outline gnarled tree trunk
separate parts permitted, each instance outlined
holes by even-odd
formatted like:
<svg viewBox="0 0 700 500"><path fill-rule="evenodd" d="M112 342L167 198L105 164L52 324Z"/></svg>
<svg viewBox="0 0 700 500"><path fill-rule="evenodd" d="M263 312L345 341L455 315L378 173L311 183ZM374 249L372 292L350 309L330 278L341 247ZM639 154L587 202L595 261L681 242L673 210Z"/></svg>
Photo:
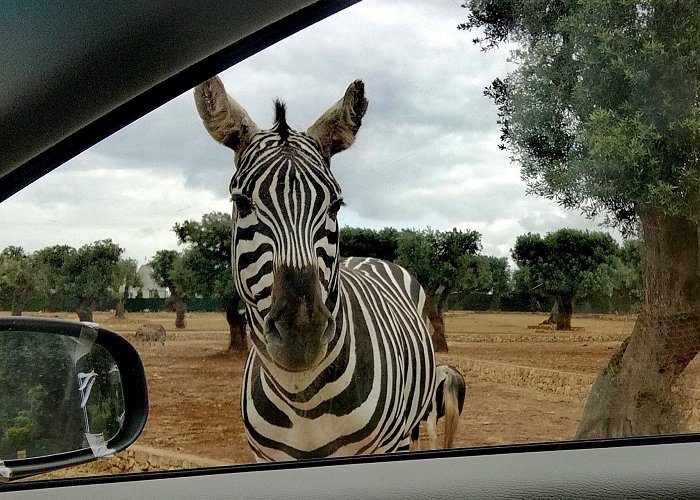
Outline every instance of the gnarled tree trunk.
<svg viewBox="0 0 700 500"><path fill-rule="evenodd" d="M230 331L230 340L228 350L243 353L247 352L246 329L246 321L245 312L242 308L239 299L229 299L225 301L225 312Z"/></svg>
<svg viewBox="0 0 700 500"><path fill-rule="evenodd" d="M81 302L76 306L75 311L78 316L79 320L80 321L93 322L93 318L94 304L87 302Z"/></svg>
<svg viewBox="0 0 700 500"><path fill-rule="evenodd" d="M116 300L115 309L115 317L118 318L123 319L125 316L124 298L119 298Z"/></svg>
<svg viewBox="0 0 700 500"><path fill-rule="evenodd" d="M125 317L125 303L128 298L128 291L129 287L125 285L123 294L117 297L116 301L115 310L115 317L122 319Z"/></svg>
<svg viewBox="0 0 700 500"><path fill-rule="evenodd" d="M176 315L175 326L178 329L182 329L186 328L186 305L185 298L178 292L173 291L169 297L165 301L163 305L163 310L168 311L175 311Z"/></svg>
<svg viewBox="0 0 700 500"><path fill-rule="evenodd" d="M560 295L556 297L556 314L553 310L553 318L556 324L556 330L571 330L571 320L573 313L573 300L571 296L565 295Z"/></svg>
<svg viewBox="0 0 700 500"><path fill-rule="evenodd" d="M21 316L25 305L28 299L31 288L27 287L22 287L12 299L12 305L11 303L12 313L10 313L14 316Z"/></svg>
<svg viewBox="0 0 700 500"><path fill-rule="evenodd" d="M425 306L432 331L431 335L435 352L448 352L448 347L446 339L444 320L441 309L437 301L436 302L431 294L426 292L426 304Z"/></svg>
<svg viewBox="0 0 700 500"><path fill-rule="evenodd" d="M179 295L174 294L170 297L173 297L173 306L175 310L176 315L175 326L178 329L186 329L186 305L185 301L183 297Z"/></svg>
<svg viewBox="0 0 700 500"><path fill-rule="evenodd" d="M12 316L21 316L23 311L23 304L22 304L18 301L13 301L12 304L12 313L11 311Z"/></svg>
<svg viewBox="0 0 700 500"><path fill-rule="evenodd" d="M630 337L624 341L607 365L598 375L585 406L581 421L576 435L577 439L663 434L679 430L672 389L679 376L700 349L700 262L697 223L685 218L646 213L642 217L645 257L645 278L643 310Z"/></svg>

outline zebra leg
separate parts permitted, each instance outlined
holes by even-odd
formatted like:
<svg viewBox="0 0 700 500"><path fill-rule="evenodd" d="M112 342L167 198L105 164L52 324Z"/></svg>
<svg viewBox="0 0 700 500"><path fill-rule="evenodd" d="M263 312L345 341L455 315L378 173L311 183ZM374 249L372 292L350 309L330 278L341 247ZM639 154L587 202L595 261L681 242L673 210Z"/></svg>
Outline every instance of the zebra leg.
<svg viewBox="0 0 700 500"><path fill-rule="evenodd" d="M421 448L420 443L420 423L418 423L413 429L411 433L411 450L414 451L420 451Z"/></svg>
<svg viewBox="0 0 700 500"><path fill-rule="evenodd" d="M437 409L433 408L428 417L426 421L426 427L429 438L430 447L429 449L433 450L437 449L438 432L437 431Z"/></svg>
<svg viewBox="0 0 700 500"><path fill-rule="evenodd" d="M402 439L398 446L397 451L401 452L410 451L411 437L410 433Z"/></svg>

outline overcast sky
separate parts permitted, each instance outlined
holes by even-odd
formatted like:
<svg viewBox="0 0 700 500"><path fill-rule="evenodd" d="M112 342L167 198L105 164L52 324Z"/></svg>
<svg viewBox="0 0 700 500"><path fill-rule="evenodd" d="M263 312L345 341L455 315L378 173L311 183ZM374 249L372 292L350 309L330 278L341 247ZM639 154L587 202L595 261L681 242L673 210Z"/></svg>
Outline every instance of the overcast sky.
<svg viewBox="0 0 700 500"><path fill-rule="evenodd" d="M356 77L364 80L369 107L354 147L334 157L332 165L347 203L338 216L342 226L450 229L454 227L481 232L484 255L507 256L517 236L527 232L546 233L566 226L597 230L598 224L546 200L528 195L517 165L510 162L508 153L497 149L499 134L495 107L482 91L496 76L504 76L509 68L507 50L484 52L470 42L475 35L455 29L467 17L460 0L366 0L271 47L222 73L228 92L243 106L262 129L272 126L274 98L286 101L288 122L295 129L304 130L339 97ZM161 248L178 248L172 228L177 221L196 219L213 210L230 212L227 188L233 169L233 152L214 142L203 129L190 92L185 93L57 169L0 205L0 247L20 245L30 252L56 243L77 246L108 237L127 250L125 254L143 263Z"/></svg>

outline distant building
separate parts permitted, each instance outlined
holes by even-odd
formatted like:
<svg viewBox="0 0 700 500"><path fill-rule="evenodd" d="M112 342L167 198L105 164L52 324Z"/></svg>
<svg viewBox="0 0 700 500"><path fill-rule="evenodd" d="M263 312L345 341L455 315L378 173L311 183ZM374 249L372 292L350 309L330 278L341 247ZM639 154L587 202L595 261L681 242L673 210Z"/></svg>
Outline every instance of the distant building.
<svg viewBox="0 0 700 500"><path fill-rule="evenodd" d="M138 296L140 290L142 298L166 298L170 296L170 292L168 288L159 286L152 277L152 266L145 264L138 269L137 273L140 278L142 285L140 288L130 287L128 295L129 298L134 298Z"/></svg>

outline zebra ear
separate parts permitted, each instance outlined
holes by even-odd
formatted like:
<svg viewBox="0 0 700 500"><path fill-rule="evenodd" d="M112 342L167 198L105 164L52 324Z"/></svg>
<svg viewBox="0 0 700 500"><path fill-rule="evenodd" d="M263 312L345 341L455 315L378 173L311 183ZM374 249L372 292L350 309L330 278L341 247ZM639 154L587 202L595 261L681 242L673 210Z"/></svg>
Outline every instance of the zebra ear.
<svg viewBox="0 0 700 500"><path fill-rule="evenodd" d="M329 159L334 155L350 147L353 143L368 105L364 90L364 83L359 79L350 84L343 97L330 108L307 130L307 134L318 142L325 157Z"/></svg>
<svg viewBox="0 0 700 500"><path fill-rule="evenodd" d="M220 78L216 76L195 87L194 96L197 109L206 129L216 141L232 149L238 154L244 150L249 144L253 135L260 130L244 109L232 98L228 95Z"/></svg>

